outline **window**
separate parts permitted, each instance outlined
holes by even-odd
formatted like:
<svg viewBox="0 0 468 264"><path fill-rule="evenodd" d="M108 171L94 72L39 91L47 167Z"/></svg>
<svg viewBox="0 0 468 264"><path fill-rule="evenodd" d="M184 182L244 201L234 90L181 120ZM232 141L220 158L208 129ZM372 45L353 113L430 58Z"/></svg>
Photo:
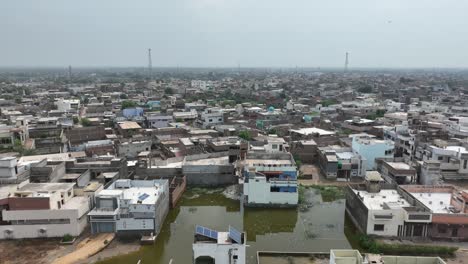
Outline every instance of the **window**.
<svg viewBox="0 0 468 264"><path fill-rule="evenodd" d="M384 231L384 225L382 224L375 224L374 227L374 231Z"/></svg>
<svg viewBox="0 0 468 264"><path fill-rule="evenodd" d="M463 165L463 169L467 169L467 166L468 160L464 160Z"/></svg>
<svg viewBox="0 0 468 264"><path fill-rule="evenodd" d="M212 119L209 119L209 122L212 122Z"/></svg>
<svg viewBox="0 0 468 264"><path fill-rule="evenodd" d="M273 144L272 147L272 149L277 149L278 146L275 144Z"/></svg>
<svg viewBox="0 0 468 264"><path fill-rule="evenodd" d="M443 160L443 158L444 157L440 156L439 155L438 160Z"/></svg>
<svg viewBox="0 0 468 264"><path fill-rule="evenodd" d="M219 118L218 121L221 122L222 120L222 118Z"/></svg>
<svg viewBox="0 0 468 264"><path fill-rule="evenodd" d="M238 256L237 255L233 255L233 259L236 260L238 259Z"/></svg>

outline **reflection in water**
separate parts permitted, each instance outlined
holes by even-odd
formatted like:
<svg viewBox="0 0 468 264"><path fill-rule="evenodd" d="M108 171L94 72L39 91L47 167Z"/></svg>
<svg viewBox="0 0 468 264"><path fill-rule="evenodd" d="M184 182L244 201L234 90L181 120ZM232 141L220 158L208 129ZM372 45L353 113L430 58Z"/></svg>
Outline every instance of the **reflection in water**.
<svg viewBox="0 0 468 264"><path fill-rule="evenodd" d="M141 258L142 264L155 263L167 264L173 258L173 264L186 264L193 263L192 256L192 248L194 228L198 224L219 230L226 230L229 225L246 231L248 244L247 252L248 256L248 263L256 264L256 252L260 250L271 251L321 252L328 251L332 248L351 248L344 235L344 201L339 201L328 203L321 203L320 197L312 190L305 195L308 203L297 209L279 209L243 208L244 213L242 216L239 201L228 199L222 195L222 190L209 190L197 189L187 191L177 208L171 210L154 245L142 247L139 251L126 255L120 256L101 262L103 264L118 264L137 263Z"/></svg>

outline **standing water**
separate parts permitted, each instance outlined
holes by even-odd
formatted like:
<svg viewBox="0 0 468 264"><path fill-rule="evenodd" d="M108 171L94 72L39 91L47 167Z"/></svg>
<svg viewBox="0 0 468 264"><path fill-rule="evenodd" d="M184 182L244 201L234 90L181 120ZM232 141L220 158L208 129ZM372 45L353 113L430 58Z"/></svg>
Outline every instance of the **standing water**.
<svg viewBox="0 0 468 264"><path fill-rule="evenodd" d="M287 209L241 208L240 201L228 198L224 195L222 189L197 189L188 189L177 207L170 211L154 245L142 246L140 250L126 255L119 256L100 262L100 264L122 264L137 263L140 259L142 264L167 264L172 260L172 264L192 264L192 247L195 225L202 225L212 229L223 231L227 230L229 225L247 233L247 263L256 264L256 251L327 252L331 249L349 249L350 245L344 234L344 219L345 205L344 200L323 203L319 192L308 188L304 194L304 202L299 208Z"/></svg>

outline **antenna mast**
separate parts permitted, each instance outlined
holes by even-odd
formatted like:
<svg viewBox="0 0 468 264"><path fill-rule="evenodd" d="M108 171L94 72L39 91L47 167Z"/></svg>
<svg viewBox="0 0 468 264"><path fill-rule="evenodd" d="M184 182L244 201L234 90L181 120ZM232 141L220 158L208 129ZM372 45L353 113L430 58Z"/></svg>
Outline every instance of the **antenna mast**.
<svg viewBox="0 0 468 264"><path fill-rule="evenodd" d="M347 72L348 71L349 61L349 54L350 53L346 52L345 63L344 72Z"/></svg>
<svg viewBox="0 0 468 264"><path fill-rule="evenodd" d="M148 72L149 78L151 81L152 77L152 61L151 52L151 48L149 48L148 51Z"/></svg>

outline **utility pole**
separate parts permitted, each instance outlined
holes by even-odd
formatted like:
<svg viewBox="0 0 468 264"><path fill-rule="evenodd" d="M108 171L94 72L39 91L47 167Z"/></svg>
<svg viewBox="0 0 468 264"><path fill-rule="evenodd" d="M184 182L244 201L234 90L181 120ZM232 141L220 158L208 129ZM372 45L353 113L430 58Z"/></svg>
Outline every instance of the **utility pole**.
<svg viewBox="0 0 468 264"><path fill-rule="evenodd" d="M149 48L148 51L148 75L150 80L152 80L152 61L151 52L151 48Z"/></svg>

